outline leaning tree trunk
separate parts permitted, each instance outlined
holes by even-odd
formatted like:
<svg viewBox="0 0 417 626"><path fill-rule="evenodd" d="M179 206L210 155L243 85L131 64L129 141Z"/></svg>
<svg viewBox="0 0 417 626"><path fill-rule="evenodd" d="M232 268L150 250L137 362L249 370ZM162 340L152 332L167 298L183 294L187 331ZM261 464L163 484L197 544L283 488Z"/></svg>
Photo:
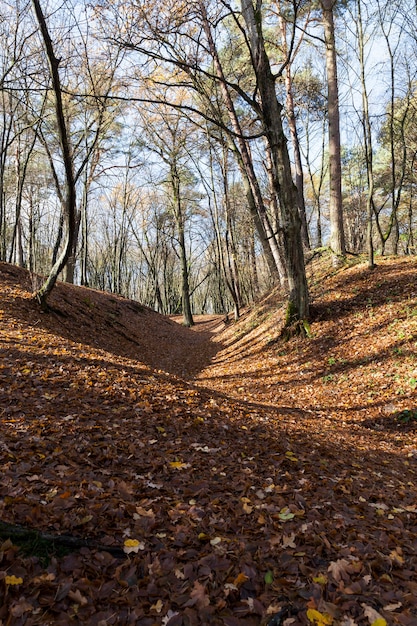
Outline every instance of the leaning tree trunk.
<svg viewBox="0 0 417 626"><path fill-rule="evenodd" d="M285 70L286 102L287 116L288 126L292 141L293 149L295 177L295 183L297 190L298 203L301 222L301 231L303 243L306 249L310 249L310 239L308 229L304 192L304 176L301 155L300 145L297 128L293 90L293 85L290 59L288 58L288 63ZM288 57L287 34L286 22L281 13L279 19L282 42L285 54Z"/></svg>
<svg viewBox="0 0 417 626"><path fill-rule="evenodd" d="M287 283L286 267L282 258L282 254L265 208L258 184L256 180L252 165L247 161L245 163L241 153L234 141L230 139L229 144L230 148L236 159L242 178L242 182L245 192L248 208L253 220L265 257L272 280L275 284L279 282L281 287L285 287Z"/></svg>
<svg viewBox="0 0 417 626"><path fill-rule="evenodd" d="M298 208L297 192L293 181L287 143L282 124L282 104L277 101L275 82L266 51L262 28L261 0L257 0L255 9L252 0L241 0L242 13L248 30L248 39L261 102L262 120L266 139L271 152L273 175L273 191L278 199L280 226L283 241L288 281L288 300L286 320L286 326L295 325L303 332L303 321L309 317L309 297L305 270L300 218Z"/></svg>
<svg viewBox="0 0 417 626"><path fill-rule="evenodd" d="M211 30L204 1L200 3L200 9L203 20L203 26L208 42L210 53L212 57L224 102L235 138L229 137L229 146L236 157L239 168L241 172L250 211L254 218L255 223L264 250L271 275L274 281L279 280L281 284L285 281L285 269L280 267L279 250L275 235L270 225L259 184L256 175L253 162L235 107L234 103L229 90L221 61Z"/></svg>
<svg viewBox="0 0 417 626"><path fill-rule="evenodd" d="M52 42L40 4L38 0L31 0L41 32L47 56L55 100L55 109L60 142L65 172L65 200L66 238L61 253L51 269L49 275L42 286L34 295L43 308L47 308L47 299L53 288L60 273L64 268L72 251L76 221L76 197L71 146L65 120L59 71L59 59L55 56Z"/></svg>

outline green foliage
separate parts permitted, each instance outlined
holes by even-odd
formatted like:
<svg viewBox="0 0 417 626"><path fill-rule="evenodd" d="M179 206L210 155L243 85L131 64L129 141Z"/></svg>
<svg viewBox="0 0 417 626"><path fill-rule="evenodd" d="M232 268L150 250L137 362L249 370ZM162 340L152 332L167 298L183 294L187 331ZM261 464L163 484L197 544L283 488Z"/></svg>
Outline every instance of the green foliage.
<svg viewBox="0 0 417 626"><path fill-rule="evenodd" d="M396 417L399 422L406 424L417 421L417 409L404 409L404 410L399 413L398 413Z"/></svg>
<svg viewBox="0 0 417 626"><path fill-rule="evenodd" d="M293 323L297 321L297 309L293 301L288 301L285 318L285 327L291 326Z"/></svg>
<svg viewBox="0 0 417 626"><path fill-rule="evenodd" d="M83 299L84 305L85 303L88 308L94 308L95 304L88 296Z"/></svg>
<svg viewBox="0 0 417 626"><path fill-rule="evenodd" d="M308 320L303 319L302 322L306 336L309 338L312 338L311 327L308 321Z"/></svg>

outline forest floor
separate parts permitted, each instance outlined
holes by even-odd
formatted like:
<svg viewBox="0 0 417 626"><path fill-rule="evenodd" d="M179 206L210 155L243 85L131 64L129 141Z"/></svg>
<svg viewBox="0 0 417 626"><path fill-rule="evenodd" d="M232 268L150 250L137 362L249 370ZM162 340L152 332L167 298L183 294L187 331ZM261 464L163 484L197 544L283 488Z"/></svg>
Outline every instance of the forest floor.
<svg viewBox="0 0 417 626"><path fill-rule="evenodd" d="M416 259L381 259L372 273L360 262L336 271L323 260L308 265L312 302L311 337L279 340L283 309L276 292L244 314L240 322L227 324L218 316L199 317L191 330L134 302L88 289L58 284L50 299L51 312L42 314L31 296L35 281L25 270L0 263L0 538L0 626L24 625L247 626L352 626L417 625L417 263Z"/></svg>

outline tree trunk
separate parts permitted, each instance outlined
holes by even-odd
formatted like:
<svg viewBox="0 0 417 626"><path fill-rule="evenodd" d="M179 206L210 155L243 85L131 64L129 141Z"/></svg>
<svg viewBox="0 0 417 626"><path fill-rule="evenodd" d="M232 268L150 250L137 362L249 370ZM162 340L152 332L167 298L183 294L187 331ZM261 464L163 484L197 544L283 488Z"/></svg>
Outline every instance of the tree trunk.
<svg viewBox="0 0 417 626"><path fill-rule="evenodd" d="M373 156L372 135L369 111L369 105L368 94L365 75L365 60L364 37L362 18L361 5L362 0L357 0L357 29L360 67L362 91L362 121L363 125L368 188L367 199L367 224L366 243L369 269L374 269L375 265L374 258L373 231L374 197L374 185Z"/></svg>
<svg viewBox="0 0 417 626"><path fill-rule="evenodd" d="M194 322L192 314L190 293L188 264L186 250L184 222L184 218L181 201L180 192L180 178L175 166L175 164L171 164L171 181L173 193L173 205L174 215L178 232L179 252L181 271L181 288L182 304L183 322L186 327L194 326Z"/></svg>
<svg viewBox="0 0 417 626"><path fill-rule="evenodd" d="M329 164L329 183L330 187L329 194L330 224L330 246L334 255L334 262L337 266L346 253L343 219L341 175L340 115L339 110L339 100L334 20L333 10L336 0L321 0L326 52L326 63L328 90L328 100Z"/></svg>
<svg viewBox="0 0 417 626"><path fill-rule="evenodd" d="M297 190L298 206L300 215L302 240L305 248L310 250L310 242L308 230L304 193L304 177L301 157L301 153L296 121L293 92L291 68L291 63L289 62L285 70L286 102L288 124L292 141L295 171L295 183ZM285 55L288 55L287 44L287 39L286 22L280 14L280 28Z"/></svg>
<svg viewBox="0 0 417 626"><path fill-rule="evenodd" d="M66 126L59 72L59 59L55 56L53 46L39 0L31 0L42 35L47 56L55 99L55 107L60 143L64 164L66 185L65 186L65 216L67 224L66 240L61 253L51 269L48 277L41 287L34 295L43 308L47 308L47 299L56 283L58 276L65 266L72 250L74 237L76 218L76 196L72 154L69 137Z"/></svg>
<svg viewBox="0 0 417 626"><path fill-rule="evenodd" d="M76 210L75 225L73 243L70 255L69 255L65 269L65 282L72 284L74 283L76 260L76 252L79 234L80 229L81 217L81 212Z"/></svg>
<svg viewBox="0 0 417 626"><path fill-rule="evenodd" d="M283 131L281 114L282 106L277 99L275 85L275 79L272 73L264 42L262 28L261 1L258 0L255 9L251 0L241 0L242 13L247 27L253 66L256 75L261 103L262 121L267 142L271 152L273 171L273 191L278 199L280 224L284 249L289 291L286 321L286 326L297 324L302 331L301 321L308 318L309 312L309 302L307 282L305 271L303 247L301 237L301 227L296 190L292 177L286 138Z"/></svg>
<svg viewBox="0 0 417 626"><path fill-rule="evenodd" d="M231 138L230 146L237 157L247 195L250 211L254 217L257 230L261 234L260 238L267 257L268 266L275 281L279 279L281 283L285 278L285 271L280 265L278 248L274 233L270 225L264 204L262 195L256 175L253 163L235 108L224 74L220 58L215 44L207 17L205 5L200 2L200 8L203 21L203 26L208 42L216 73L220 83L220 88L232 128L236 136L236 143ZM266 251L268 246L271 251Z"/></svg>
<svg viewBox="0 0 417 626"><path fill-rule="evenodd" d="M278 245L263 203L258 183L255 179L255 175L253 171L251 172L252 178L252 185L247 169L248 161L245 166L241 153L233 141L230 141L229 144L236 158L241 175L249 211L253 219L254 223L266 260L271 277L274 284L280 283L283 288L286 284L286 268ZM254 186L257 190L256 195L254 193ZM249 169L253 170L252 164Z"/></svg>
<svg viewBox="0 0 417 626"><path fill-rule="evenodd" d="M239 320L241 304L240 284L238 270L236 260L236 250L234 239L229 192L228 167L228 158L229 154L226 142L222 142L222 159L221 166L223 190L223 199L225 218L225 236L222 237L220 226L220 220L217 199L213 192L214 212L210 209L216 240L216 252L217 260L216 265L222 269L223 277L234 305L234 317L235 321ZM213 167L213 152L210 145L210 170L211 184L213 191L215 187ZM223 306L226 319L228 315L228 311L224 304L224 300L221 291L221 286L219 284L219 293ZM225 259L226 254L227 264Z"/></svg>

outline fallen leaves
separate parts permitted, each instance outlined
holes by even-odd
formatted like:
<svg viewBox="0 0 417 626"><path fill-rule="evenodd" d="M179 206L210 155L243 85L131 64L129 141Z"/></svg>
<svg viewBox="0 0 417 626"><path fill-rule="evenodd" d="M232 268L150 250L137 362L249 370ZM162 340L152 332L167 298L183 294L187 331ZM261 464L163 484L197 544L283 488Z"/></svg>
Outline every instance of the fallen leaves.
<svg viewBox="0 0 417 626"><path fill-rule="evenodd" d="M196 580L190 594L191 598L186 604L186 606L195 606L200 609L207 607L210 603L210 600L207 594L205 586Z"/></svg>
<svg viewBox="0 0 417 626"><path fill-rule="evenodd" d="M307 609L307 617L311 623L317 626L331 626L333 623L333 619L330 615L321 613L314 609Z"/></svg>
<svg viewBox="0 0 417 626"><path fill-rule="evenodd" d="M28 558L10 541L0 546L0 621L21 624L32 615L53 620L70 615L81 623L112 623L115 614L119 624L178 626L211 623L215 626L260 626L278 617L284 626L414 626L417 619L415 524L416 499L415 444L412 422L394 430L392 415L414 399L398 397L399 375L410 386L412 355L392 361L382 305L378 321L385 334L359 319L361 299L338 299L343 325L327 313L329 288L316 302L318 320L311 325L312 339L296 342L259 351L259 343L229 341L226 333L212 341L153 314L125 313L128 303L91 292L98 304L85 317L75 288L68 299L66 286L60 286L53 306L66 313L35 318L37 311L19 286L6 286L1 325L4 356L0 367L1 435L0 516L5 520L59 535L98 539L104 550L85 546L65 556L51 555L48 566L37 557ZM104 332L106 315L116 307L124 335ZM385 315L399 318L403 328L415 318L401 315L399 300ZM350 282L346 290L362 289L362 278L347 272ZM200 368L200 379L189 383L166 372L193 377ZM166 324L167 345L158 334ZM367 282L362 298L373 288ZM384 344L376 362L377 344ZM219 347L218 360L208 364ZM110 553L116 547L125 559Z"/></svg>
<svg viewBox="0 0 417 626"><path fill-rule="evenodd" d="M173 461L169 463L169 466L173 469L182 470L187 469L191 466L190 465L189 463L185 463L181 461Z"/></svg>
<svg viewBox="0 0 417 626"><path fill-rule="evenodd" d="M23 582L23 578L19 577L17 577L14 575L6 575L4 579L6 584L6 585L10 585L14 586L17 585L21 585Z"/></svg>
<svg viewBox="0 0 417 626"><path fill-rule="evenodd" d="M328 571L336 582L340 582L343 580L350 580L351 574L360 571L362 566L358 559L353 558L347 559L343 558L330 563L328 567Z"/></svg>
<svg viewBox="0 0 417 626"><path fill-rule="evenodd" d="M387 621L372 607L365 604L361 604L364 610L364 614L368 619L371 626L387 626Z"/></svg>

